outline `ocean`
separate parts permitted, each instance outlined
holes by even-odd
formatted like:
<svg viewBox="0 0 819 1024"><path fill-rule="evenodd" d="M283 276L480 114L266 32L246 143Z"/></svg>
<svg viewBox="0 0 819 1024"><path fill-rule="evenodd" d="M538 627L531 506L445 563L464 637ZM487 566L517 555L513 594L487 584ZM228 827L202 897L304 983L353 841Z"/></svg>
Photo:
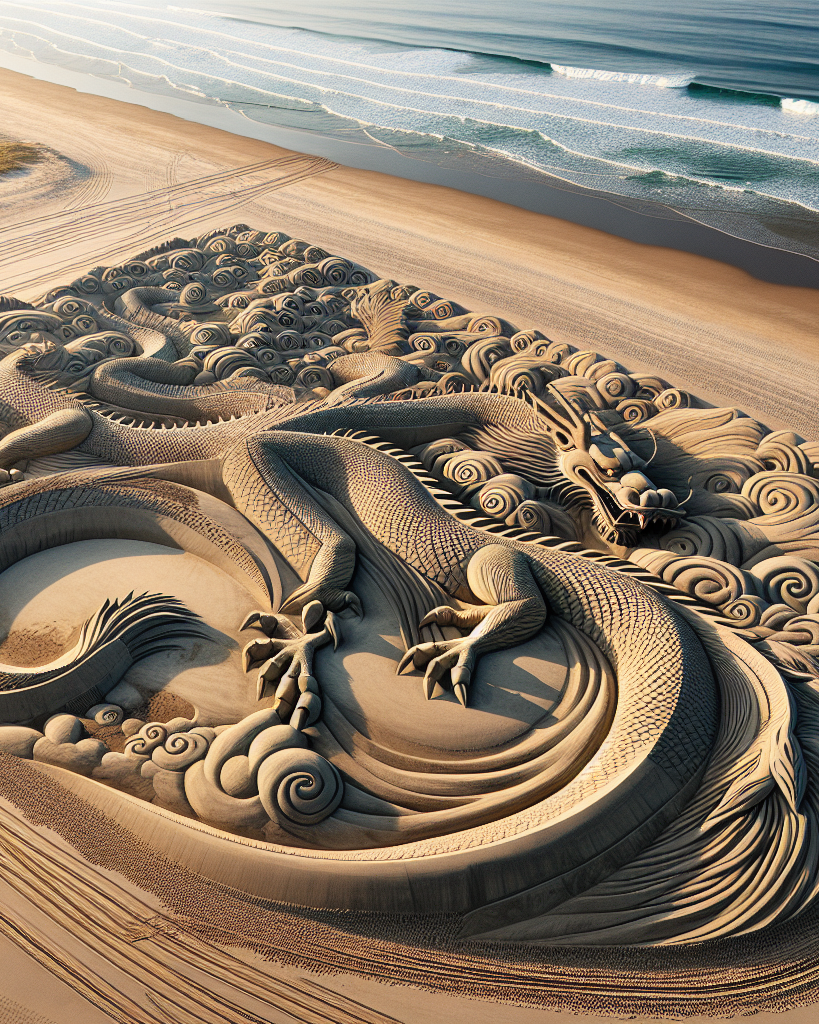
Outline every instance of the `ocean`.
<svg viewBox="0 0 819 1024"><path fill-rule="evenodd" d="M642 0L505 0L454 0L444 5L428 0L284 3L279 0L197 0L195 7L152 0L27 0L23 3L0 0L0 63L19 70L21 57L33 76L50 65L102 82L128 84L136 95L183 101L186 110L216 106L233 114L232 131L265 138L265 129L298 131L314 152L343 145L347 153L400 155L400 173L428 181L433 167L467 188L530 206L539 186L593 196L670 225L701 225L740 241L819 261L819 3L803 0L775 5L759 0L693 0L670 11L666 4L647 10Z"/></svg>

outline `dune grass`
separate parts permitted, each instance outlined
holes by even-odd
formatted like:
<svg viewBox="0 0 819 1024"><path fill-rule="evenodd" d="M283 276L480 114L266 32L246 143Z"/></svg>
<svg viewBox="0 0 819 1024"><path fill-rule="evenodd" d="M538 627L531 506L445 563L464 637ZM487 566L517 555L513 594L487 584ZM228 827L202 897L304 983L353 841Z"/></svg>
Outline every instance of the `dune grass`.
<svg viewBox="0 0 819 1024"><path fill-rule="evenodd" d="M38 147L18 142L0 142L0 175L16 170L35 163L42 159L43 154Z"/></svg>

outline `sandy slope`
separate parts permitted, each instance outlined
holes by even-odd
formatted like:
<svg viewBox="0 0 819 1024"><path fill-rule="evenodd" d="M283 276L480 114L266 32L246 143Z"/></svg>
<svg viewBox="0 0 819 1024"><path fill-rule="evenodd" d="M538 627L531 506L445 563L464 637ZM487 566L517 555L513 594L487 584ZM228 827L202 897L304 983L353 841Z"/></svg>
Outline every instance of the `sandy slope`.
<svg viewBox="0 0 819 1024"><path fill-rule="evenodd" d="M716 403L737 405L776 427L791 427L810 437L819 434L814 402L819 377L819 291L763 283L738 270L699 256L643 245L455 190L343 167L139 107L88 95L0 70L0 116L5 134L45 144L74 162L71 182L34 190L28 205L17 181L0 185L0 291L31 298L89 266L110 263L171 235L243 220L255 227L284 229L358 261L383 274L432 289L479 312L498 312L522 327L539 326L553 337L618 358L631 369L652 370Z"/></svg>

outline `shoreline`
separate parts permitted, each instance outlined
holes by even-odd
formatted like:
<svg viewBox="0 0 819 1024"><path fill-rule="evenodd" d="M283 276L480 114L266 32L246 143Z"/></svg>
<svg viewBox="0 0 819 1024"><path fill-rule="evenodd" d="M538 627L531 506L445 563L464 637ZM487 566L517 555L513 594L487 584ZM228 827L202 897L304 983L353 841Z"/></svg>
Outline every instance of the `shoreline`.
<svg viewBox="0 0 819 1024"><path fill-rule="evenodd" d="M0 202L8 206L0 233L0 292L30 299L96 265L119 260L168 238L240 221L268 230L280 229L348 257L384 276L425 287L478 313L492 312L523 328L539 327L551 338L615 358L631 370L657 373L713 405L735 405L772 427L796 430L810 438L817 433L814 380L819 379L818 290L762 282L731 266L674 249L643 245L594 229L446 187L346 167L131 104L92 95L0 70L0 105L5 133L44 145L61 155L64 179L37 183L36 174L0 184Z"/></svg>
<svg viewBox="0 0 819 1024"><path fill-rule="evenodd" d="M301 130L270 125L252 120L215 102L196 102L179 96L145 92L130 86L0 51L0 70L24 75L34 81L60 85L77 90L81 95L98 96L177 116L195 124L205 125L272 145L333 160L353 169L374 171L422 183L439 185L513 205L529 212L543 214L646 245L662 246L727 263L767 282L819 289L819 262L807 256L739 238L724 231L704 225L660 203L637 202L618 195L588 189L521 164L519 176L500 176L476 167L449 167L420 158L412 159L385 145L350 142Z"/></svg>

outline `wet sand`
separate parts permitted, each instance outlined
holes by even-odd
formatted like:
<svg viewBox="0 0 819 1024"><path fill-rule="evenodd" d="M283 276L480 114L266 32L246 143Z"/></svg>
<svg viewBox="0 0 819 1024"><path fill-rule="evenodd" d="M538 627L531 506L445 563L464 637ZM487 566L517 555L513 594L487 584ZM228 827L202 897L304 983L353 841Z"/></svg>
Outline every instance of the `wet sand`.
<svg viewBox="0 0 819 1024"><path fill-rule="evenodd" d="M644 245L489 199L438 186L350 168L136 106L0 71L0 106L4 134L45 145L64 158L0 183L0 292L31 299L91 266L114 262L171 236L242 221L253 227L283 230L350 258L386 276L425 287L477 311L499 314L521 327L538 326L551 337L621 360L629 369L655 372L713 404L735 405L773 426L816 436L815 383L819 378L819 290L764 283L731 266L676 250Z"/></svg>

